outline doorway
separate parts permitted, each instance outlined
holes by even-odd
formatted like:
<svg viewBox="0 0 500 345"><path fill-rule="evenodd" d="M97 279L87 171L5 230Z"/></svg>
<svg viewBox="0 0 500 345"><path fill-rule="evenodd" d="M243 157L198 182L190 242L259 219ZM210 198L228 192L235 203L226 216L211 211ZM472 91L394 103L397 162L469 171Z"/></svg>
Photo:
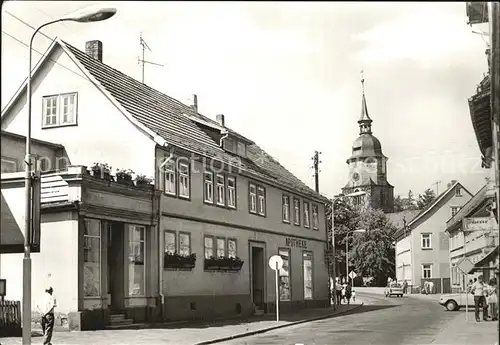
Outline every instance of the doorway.
<svg viewBox="0 0 500 345"><path fill-rule="evenodd" d="M110 298L108 308L114 310L119 310L124 308L124 230L124 223L111 222L107 224L108 248L107 255L108 269L107 273L108 285L108 294Z"/></svg>
<svg viewBox="0 0 500 345"><path fill-rule="evenodd" d="M264 309L265 301L265 288L265 267L264 248L261 247L251 246L252 280L251 278L252 288L252 300L255 306L260 309Z"/></svg>

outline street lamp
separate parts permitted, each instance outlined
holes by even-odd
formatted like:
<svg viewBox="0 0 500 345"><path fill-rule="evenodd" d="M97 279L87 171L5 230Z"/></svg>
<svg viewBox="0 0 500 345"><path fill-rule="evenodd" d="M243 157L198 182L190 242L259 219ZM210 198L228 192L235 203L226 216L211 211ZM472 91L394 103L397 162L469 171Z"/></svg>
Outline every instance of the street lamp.
<svg viewBox="0 0 500 345"><path fill-rule="evenodd" d="M340 199L343 198L362 196L366 194L367 193L363 191L359 191L357 192L352 193L345 195L341 195L333 198L331 202L331 206L332 210L331 215L332 219L331 224L331 230L332 234L331 238L332 252L332 273L333 279L332 277L333 283L333 289L335 289L336 280L335 263L335 243L334 228L335 230L334 221L334 210L335 202ZM337 301L336 300L336 296L333 296L333 307L335 311Z"/></svg>
<svg viewBox="0 0 500 345"><path fill-rule="evenodd" d="M44 27L56 23L66 21L71 21L83 23L102 21L110 18L117 13L116 8L96 8L84 10L73 15L48 22L38 27L32 35L29 44L29 68L27 80L27 125L26 144L25 167L25 200L26 204L25 215L23 273L23 303L22 320L23 345L31 345L31 260L30 256L31 230L31 208L32 204L31 195L31 167L32 163L31 158L31 113L32 97L31 84L32 62L32 46L35 35Z"/></svg>
<svg viewBox="0 0 500 345"><path fill-rule="evenodd" d="M347 231L346 238L346 277L347 275L346 280L347 284L349 281L349 273L348 268L349 270L348 255L348 242L349 234L354 233L363 233L367 231L364 229L355 229L357 230L352 230L348 232Z"/></svg>

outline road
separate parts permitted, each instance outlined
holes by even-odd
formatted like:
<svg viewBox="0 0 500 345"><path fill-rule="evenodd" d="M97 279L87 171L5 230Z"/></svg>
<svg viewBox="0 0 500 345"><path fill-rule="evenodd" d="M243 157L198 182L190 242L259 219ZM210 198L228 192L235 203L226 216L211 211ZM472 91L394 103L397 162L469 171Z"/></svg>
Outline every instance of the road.
<svg viewBox="0 0 500 345"><path fill-rule="evenodd" d="M266 344L293 345L299 344L308 345L316 345L349 344L356 345L361 344L365 345L372 344L388 345L431 344L437 335L457 314L452 312L446 312L434 301L422 300L406 297L400 298L396 297L386 298L380 295L364 294L358 297L365 305L349 315L284 328L249 337L236 339L219 343L226 345L262 345Z"/></svg>

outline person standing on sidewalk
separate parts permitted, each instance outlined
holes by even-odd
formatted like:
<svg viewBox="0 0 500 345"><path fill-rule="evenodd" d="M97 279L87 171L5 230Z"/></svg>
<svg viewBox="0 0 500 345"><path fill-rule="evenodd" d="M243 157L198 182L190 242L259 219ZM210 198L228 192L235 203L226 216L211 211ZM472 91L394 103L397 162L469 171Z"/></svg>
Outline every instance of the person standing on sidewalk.
<svg viewBox="0 0 500 345"><path fill-rule="evenodd" d="M44 301L41 307L42 315L41 323L44 336L43 345L51 345L52 334L55 320L54 317L54 310L56 306L56 301L53 295L53 289L49 286L45 291Z"/></svg>
<svg viewBox="0 0 500 345"><path fill-rule="evenodd" d="M342 295L342 285L341 285L338 277L337 280L335 284L335 291L337 300L337 304L340 305L341 305Z"/></svg>
<svg viewBox="0 0 500 345"><path fill-rule="evenodd" d="M479 276L477 280L471 287L470 292L474 295L475 311L475 318L478 323L480 321L479 312L480 306L483 310L483 320L487 322L487 311L488 305L487 307L485 296L487 293L486 288L487 288L483 281L483 276Z"/></svg>
<svg viewBox="0 0 500 345"><path fill-rule="evenodd" d="M407 294L407 292L408 284L406 280L405 279L402 285L403 290L403 294Z"/></svg>
<svg viewBox="0 0 500 345"><path fill-rule="evenodd" d="M350 282L348 282L345 287L345 297L348 305L350 304L351 294L352 290Z"/></svg>
<svg viewBox="0 0 500 345"><path fill-rule="evenodd" d="M489 282L488 292L487 303L488 301L489 311L489 315L493 321L497 321L498 319L498 304L497 293L496 288L497 290L497 285L496 278L492 278Z"/></svg>

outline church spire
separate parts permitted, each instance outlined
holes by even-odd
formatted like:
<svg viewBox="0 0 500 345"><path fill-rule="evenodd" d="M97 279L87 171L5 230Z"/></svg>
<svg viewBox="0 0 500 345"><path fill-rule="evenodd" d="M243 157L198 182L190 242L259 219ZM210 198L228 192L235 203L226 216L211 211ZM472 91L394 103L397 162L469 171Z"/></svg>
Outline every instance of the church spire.
<svg viewBox="0 0 500 345"><path fill-rule="evenodd" d="M364 86L364 78L363 71L361 71L362 96L362 100L361 115L358 121L358 123L360 127L360 134L371 134L371 125L372 121L368 114Z"/></svg>

